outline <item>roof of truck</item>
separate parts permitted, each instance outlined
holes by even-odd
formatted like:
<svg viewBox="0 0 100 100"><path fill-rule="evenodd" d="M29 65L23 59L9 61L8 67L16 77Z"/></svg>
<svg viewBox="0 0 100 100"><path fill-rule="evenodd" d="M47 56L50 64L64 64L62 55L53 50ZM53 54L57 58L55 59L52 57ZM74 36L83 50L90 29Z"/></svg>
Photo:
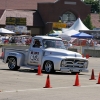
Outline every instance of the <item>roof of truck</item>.
<svg viewBox="0 0 100 100"><path fill-rule="evenodd" d="M60 38L48 36L35 36L32 38L36 38L47 39L52 39L59 40L63 40Z"/></svg>

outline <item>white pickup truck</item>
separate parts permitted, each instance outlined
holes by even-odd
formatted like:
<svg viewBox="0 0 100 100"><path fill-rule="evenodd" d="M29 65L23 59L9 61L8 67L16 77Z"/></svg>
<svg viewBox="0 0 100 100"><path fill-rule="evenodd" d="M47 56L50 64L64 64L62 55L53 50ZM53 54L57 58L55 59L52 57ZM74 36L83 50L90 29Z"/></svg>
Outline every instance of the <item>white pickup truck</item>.
<svg viewBox="0 0 100 100"><path fill-rule="evenodd" d="M84 72L88 72L88 61L85 57L84 59L80 53L79 53L67 50L66 49L62 40L62 39L54 37L46 36L36 36L32 38L32 41L30 45L29 49L21 50L23 49L6 48L4 48L4 57L3 62L8 64L9 69L13 70L17 70L21 67L27 67L33 69L38 69L38 65L40 65L42 70L45 70L46 73L50 73L55 71L68 72L75 73Z"/></svg>

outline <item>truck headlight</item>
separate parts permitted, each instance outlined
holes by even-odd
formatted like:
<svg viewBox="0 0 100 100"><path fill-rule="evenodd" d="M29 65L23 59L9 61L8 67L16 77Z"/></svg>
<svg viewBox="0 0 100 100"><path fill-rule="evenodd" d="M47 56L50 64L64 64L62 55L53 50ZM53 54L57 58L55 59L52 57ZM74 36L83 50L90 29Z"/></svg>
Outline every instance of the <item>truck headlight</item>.
<svg viewBox="0 0 100 100"><path fill-rule="evenodd" d="M85 68L87 68L88 64L88 62L85 62L84 65Z"/></svg>
<svg viewBox="0 0 100 100"><path fill-rule="evenodd" d="M66 63L65 59L64 61L63 59L61 62L61 67L65 67Z"/></svg>

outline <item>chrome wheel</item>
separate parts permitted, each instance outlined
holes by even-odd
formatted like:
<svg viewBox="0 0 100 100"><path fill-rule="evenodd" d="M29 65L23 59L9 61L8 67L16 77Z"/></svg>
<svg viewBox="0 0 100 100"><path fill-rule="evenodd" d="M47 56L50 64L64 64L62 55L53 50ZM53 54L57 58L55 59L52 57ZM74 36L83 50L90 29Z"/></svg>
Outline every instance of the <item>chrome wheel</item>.
<svg viewBox="0 0 100 100"><path fill-rule="evenodd" d="M16 58L11 57L11 58L8 59L8 65L9 69L14 70L16 70L20 68L20 67L17 66L17 62Z"/></svg>
<svg viewBox="0 0 100 100"><path fill-rule="evenodd" d="M53 71L54 71L53 63L50 61L46 61L44 66L45 72L49 73Z"/></svg>

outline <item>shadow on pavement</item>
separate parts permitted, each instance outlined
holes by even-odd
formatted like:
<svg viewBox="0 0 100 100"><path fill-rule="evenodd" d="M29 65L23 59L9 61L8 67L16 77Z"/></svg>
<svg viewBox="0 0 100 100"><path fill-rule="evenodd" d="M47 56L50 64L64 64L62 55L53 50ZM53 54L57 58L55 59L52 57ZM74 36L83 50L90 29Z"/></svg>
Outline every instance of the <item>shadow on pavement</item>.
<svg viewBox="0 0 100 100"><path fill-rule="evenodd" d="M0 70L11 71L16 71L26 73L37 73L37 70L29 69L22 69L16 70L4 69L0 69ZM66 73L58 71L57 71L53 73L47 73L44 71L40 72L43 74L45 74L58 75L77 75L75 73L73 74L69 72L70 73ZM80 75L84 75L86 74L80 73L78 74Z"/></svg>

